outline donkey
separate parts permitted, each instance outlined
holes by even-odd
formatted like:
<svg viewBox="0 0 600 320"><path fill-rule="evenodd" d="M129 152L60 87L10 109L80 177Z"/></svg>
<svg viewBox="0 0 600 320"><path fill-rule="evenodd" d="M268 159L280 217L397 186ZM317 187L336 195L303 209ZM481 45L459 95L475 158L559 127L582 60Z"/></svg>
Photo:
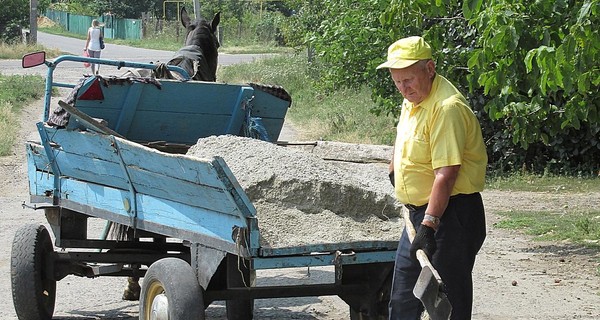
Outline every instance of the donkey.
<svg viewBox="0 0 600 320"><path fill-rule="evenodd" d="M218 62L218 52L219 44L217 36L217 27L220 21L220 12L216 13L211 21L207 21L203 19L199 19L195 21L191 20L185 8L181 8L181 22L187 31L184 43L184 47L181 48L167 64L181 67L188 72L192 80L207 81L216 81L216 74Z"/></svg>
<svg viewBox="0 0 600 320"><path fill-rule="evenodd" d="M212 20L208 21L201 18L192 21L188 14L184 6L180 12L180 20L182 24L186 29L186 35L184 41L184 46L179 49L166 64L159 64L154 70L142 69L130 69L121 76L148 77L153 77L161 79L183 79L179 74L169 71L166 66L172 65L183 68L188 74L192 80L215 82L218 63L218 49L220 46L217 36L217 28L220 21L220 12L216 13Z"/></svg>
<svg viewBox="0 0 600 320"><path fill-rule="evenodd" d="M182 25L186 28L186 34L183 47L176 52L172 58L166 64L180 67L186 71L190 76L191 80L215 82L218 62L218 53L219 43L216 34L218 25L220 21L220 12L216 13L211 21L207 21L202 18L192 21L184 7L180 12L180 17ZM159 65L156 69L151 71L146 69L130 70L123 76L150 76L150 72L157 78L177 79L178 78L163 65ZM126 241L130 241L135 239L134 230L126 225L111 223L111 234L115 239ZM128 278L128 282L123 294L123 300L139 300L140 292L139 277L133 276ZM158 242L165 240L159 238L154 240Z"/></svg>

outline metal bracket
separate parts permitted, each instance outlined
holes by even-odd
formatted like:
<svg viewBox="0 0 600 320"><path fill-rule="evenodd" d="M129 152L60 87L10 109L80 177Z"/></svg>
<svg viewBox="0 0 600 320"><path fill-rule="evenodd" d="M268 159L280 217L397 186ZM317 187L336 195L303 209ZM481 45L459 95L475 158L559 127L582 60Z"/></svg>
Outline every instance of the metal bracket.
<svg viewBox="0 0 600 320"><path fill-rule="evenodd" d="M337 284L341 284L341 282L343 274L343 258L349 256L353 256L357 253L351 250L348 252L341 252L343 251L336 250L334 259L333 259L332 263L334 264L335 268L335 283Z"/></svg>
<svg viewBox="0 0 600 320"><path fill-rule="evenodd" d="M119 157L120 161L119 163L121 167L129 189L130 193L130 199L125 198L123 201L125 210L129 213L131 213L131 222L134 232L134 238L137 233L137 218L138 214L137 205L137 193L133 184L129 173L127 169L127 166L124 161L121 152L119 148L119 144L114 136L110 136L112 146Z"/></svg>
<svg viewBox="0 0 600 320"><path fill-rule="evenodd" d="M50 139L46 131L42 122L38 122L36 125L41 138L41 142L43 146L51 168L53 172L54 178L53 201L53 205L58 205L61 195L60 176L61 176L60 172L52 146L50 144Z"/></svg>

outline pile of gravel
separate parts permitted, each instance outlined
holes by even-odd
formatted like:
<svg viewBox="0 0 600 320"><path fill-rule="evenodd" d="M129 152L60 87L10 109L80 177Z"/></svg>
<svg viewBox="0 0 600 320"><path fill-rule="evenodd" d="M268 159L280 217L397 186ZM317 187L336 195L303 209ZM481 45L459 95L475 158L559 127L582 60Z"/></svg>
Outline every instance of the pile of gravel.
<svg viewBox="0 0 600 320"><path fill-rule="evenodd" d="M314 244L373 240L398 241L401 230L398 204L395 200L392 188L387 179L387 165L379 164L352 164L345 162L337 163L324 160L308 152L293 148L280 146L259 140L235 136L225 135L199 139L197 143L188 150L188 155L203 158L218 156L223 158L256 208L262 246L271 247L283 247Z"/></svg>

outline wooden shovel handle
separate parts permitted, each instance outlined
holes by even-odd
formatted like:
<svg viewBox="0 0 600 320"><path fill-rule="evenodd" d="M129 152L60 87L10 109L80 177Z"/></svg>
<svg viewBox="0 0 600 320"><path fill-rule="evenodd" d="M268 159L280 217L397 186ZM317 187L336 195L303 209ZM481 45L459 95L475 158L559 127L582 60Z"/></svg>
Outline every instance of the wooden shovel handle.
<svg viewBox="0 0 600 320"><path fill-rule="evenodd" d="M115 131L114 131L102 123L98 121L86 114L80 111L76 108L68 104L62 100L59 100L58 103L60 107L61 107L70 114L79 120L82 125L92 130L108 135L112 135L121 138L125 138Z"/></svg>
<svg viewBox="0 0 600 320"><path fill-rule="evenodd" d="M419 249L416 253L417 258L422 268L426 266L431 270L438 283L442 283L442 280L437 271L433 266L427 256L423 250ZM412 243L416 235L416 231L414 226L411 220L410 221L410 216L409 212L407 208L403 206L401 210L405 223L406 230L410 241Z"/></svg>

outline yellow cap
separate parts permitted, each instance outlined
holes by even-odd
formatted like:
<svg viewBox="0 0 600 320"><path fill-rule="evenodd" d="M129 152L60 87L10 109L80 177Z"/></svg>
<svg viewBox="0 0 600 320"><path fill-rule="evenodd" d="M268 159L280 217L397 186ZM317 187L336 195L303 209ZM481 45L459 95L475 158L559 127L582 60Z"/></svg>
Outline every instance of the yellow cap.
<svg viewBox="0 0 600 320"><path fill-rule="evenodd" d="M388 49L387 61L378 66L376 69L387 68L396 69L400 69L408 67L421 60L426 60L432 58L431 48L422 37L416 36L403 38L390 45Z"/></svg>

